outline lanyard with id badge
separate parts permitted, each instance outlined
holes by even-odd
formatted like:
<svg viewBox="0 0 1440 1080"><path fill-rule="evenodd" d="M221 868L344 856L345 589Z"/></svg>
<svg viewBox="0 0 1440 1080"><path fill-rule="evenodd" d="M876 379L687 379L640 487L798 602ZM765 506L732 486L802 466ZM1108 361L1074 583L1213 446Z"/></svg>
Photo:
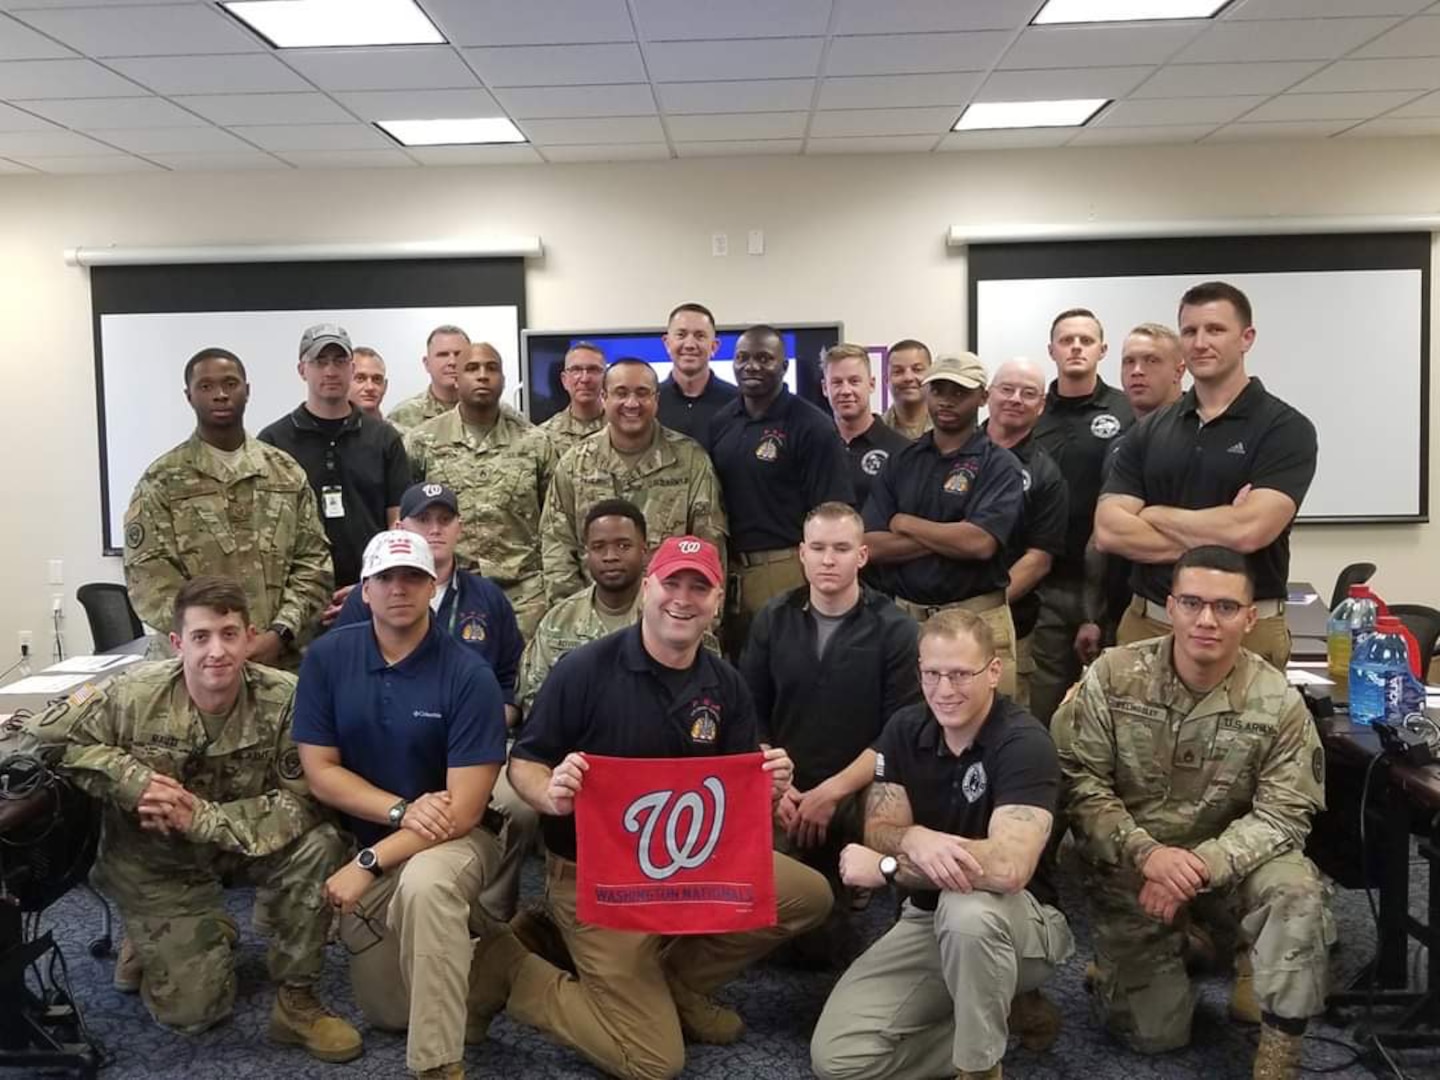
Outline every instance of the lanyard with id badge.
<svg viewBox="0 0 1440 1080"><path fill-rule="evenodd" d="M338 483L321 485L321 514L326 519L339 519L345 516L342 486ZM332 441L326 449L325 466L327 473L333 474L338 471L338 463L335 451L335 445Z"/></svg>

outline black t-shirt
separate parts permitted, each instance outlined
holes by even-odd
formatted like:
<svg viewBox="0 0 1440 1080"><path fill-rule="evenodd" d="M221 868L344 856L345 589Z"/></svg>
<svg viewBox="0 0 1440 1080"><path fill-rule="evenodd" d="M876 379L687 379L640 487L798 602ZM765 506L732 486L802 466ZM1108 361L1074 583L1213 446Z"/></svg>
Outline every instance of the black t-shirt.
<svg viewBox="0 0 1440 1080"><path fill-rule="evenodd" d="M850 475L855 495L853 505L858 509L862 509L868 497L873 479L879 474L890 457L898 453L910 444L910 440L884 423L878 415L872 414L873 422L867 430L845 444L851 471Z"/></svg>
<svg viewBox="0 0 1440 1080"><path fill-rule="evenodd" d="M663 679L643 645L638 623L575 649L558 662L544 682L511 753L516 757L555 767L572 751L640 758L725 755L755 751L760 744L753 700L737 670L702 647L688 672L664 671ZM577 858L574 816L542 816L541 828L548 851L567 859Z"/></svg>
<svg viewBox="0 0 1440 1080"><path fill-rule="evenodd" d="M998 542L995 554L987 560L966 560L932 554L906 562L876 566L874 581L884 591L917 604L941 605L1006 588L1009 580L1004 549L1022 513L1023 485L1020 463L1012 453L995 445L979 429L959 450L943 454L934 444L934 433L929 431L891 458L873 484L863 514L866 531L888 531L891 518L900 512L943 523L967 522L988 532Z"/></svg>
<svg viewBox="0 0 1440 1080"><path fill-rule="evenodd" d="M874 780L904 787L916 825L968 839L986 839L993 810L1004 805L1027 805L1056 813L1061 777L1057 753L1049 732L1030 713L998 693L990 712L972 744L957 758L946 745L939 725L924 702L901 710L891 718L874 746L878 754ZM1059 900L1048 861L1042 857L1027 888L1040 902L1053 905ZM938 901L938 890L915 891L911 897L916 906L932 911Z"/></svg>
<svg viewBox="0 0 1440 1080"><path fill-rule="evenodd" d="M830 416L784 389L761 417L750 416L741 397L720 408L711 421L707 448L721 485L730 529L730 550L743 553L792 548L802 541L804 515L822 502L837 501L853 505L854 497L844 448Z"/></svg>
<svg viewBox="0 0 1440 1080"><path fill-rule="evenodd" d="M1104 493L1134 496L1147 504L1199 510L1231 504L1244 485L1280 491L1300 506L1314 477L1318 448L1315 427L1302 413L1265 390L1259 378L1254 378L1221 415L1202 423L1193 387L1176 402L1148 417L1128 434L1114 456ZM1256 581L1256 599L1278 599L1287 596L1290 529L1288 525L1271 544L1247 557ZM1131 581L1133 592L1162 605L1170 589L1173 564L1133 564Z"/></svg>
<svg viewBox="0 0 1440 1080"><path fill-rule="evenodd" d="M1052 568L1051 578L1077 581L1083 579L1085 550L1092 532L1095 509L1101 488L1103 463L1112 440L1134 423L1133 411L1124 393L1097 378L1095 390L1085 397L1063 397L1058 392L1058 381L1052 381L1047 393L1045 407L1031 436L1057 465L1068 487L1068 520L1065 552Z"/></svg>
<svg viewBox="0 0 1440 1080"><path fill-rule="evenodd" d="M672 376L661 382L658 397L658 419L663 426L682 433L703 445L707 442L710 421L719 409L739 396L739 388L715 375L712 370L700 395L691 397L684 394Z"/></svg>
<svg viewBox="0 0 1440 1080"><path fill-rule="evenodd" d="M336 586L358 583L364 549L373 536L386 528L386 508L399 506L401 497L411 482L411 471L401 435L392 425L366 416L356 407L342 420L328 421L316 417L303 405L263 429L257 438L290 454L304 469L316 495L318 512L330 544Z"/></svg>
<svg viewBox="0 0 1440 1080"><path fill-rule="evenodd" d="M1021 516L1006 546L1005 563L1008 571L1030 548L1048 552L1056 562L1062 558L1065 549L1068 515L1068 487L1057 466L1045 451L1034 443L1033 433L1009 450L1020 460L1024 493ZM1039 586L1010 604L1017 637L1025 637L1034 629L1040 610Z"/></svg>

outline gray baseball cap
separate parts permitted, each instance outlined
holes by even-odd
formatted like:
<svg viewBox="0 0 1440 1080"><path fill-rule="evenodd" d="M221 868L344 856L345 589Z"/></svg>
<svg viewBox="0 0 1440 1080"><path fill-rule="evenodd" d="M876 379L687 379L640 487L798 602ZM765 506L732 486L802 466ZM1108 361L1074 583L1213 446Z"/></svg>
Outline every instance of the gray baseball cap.
<svg viewBox="0 0 1440 1080"><path fill-rule="evenodd" d="M299 354L301 359L311 359L327 345L336 344L343 348L348 357L353 351L349 335L344 328L334 324L318 324L310 327L303 333L300 343Z"/></svg>

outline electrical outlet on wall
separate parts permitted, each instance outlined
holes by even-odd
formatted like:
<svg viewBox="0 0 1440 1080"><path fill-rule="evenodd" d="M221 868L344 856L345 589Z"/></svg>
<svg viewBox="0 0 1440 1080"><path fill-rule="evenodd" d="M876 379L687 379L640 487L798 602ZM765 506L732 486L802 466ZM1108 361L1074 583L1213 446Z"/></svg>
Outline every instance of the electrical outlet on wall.
<svg viewBox="0 0 1440 1080"><path fill-rule="evenodd" d="M48 561L48 584L53 585L64 585L63 566L63 560L59 558L53 558Z"/></svg>
<svg viewBox="0 0 1440 1080"><path fill-rule="evenodd" d="M33 635L32 631L26 630L18 631L19 645L21 652L29 650L33 643Z"/></svg>

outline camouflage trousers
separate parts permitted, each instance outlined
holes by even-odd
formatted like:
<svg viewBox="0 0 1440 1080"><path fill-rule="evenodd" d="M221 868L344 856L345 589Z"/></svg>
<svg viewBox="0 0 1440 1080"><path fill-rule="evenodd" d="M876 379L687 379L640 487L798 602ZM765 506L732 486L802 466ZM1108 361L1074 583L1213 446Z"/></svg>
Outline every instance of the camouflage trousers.
<svg viewBox="0 0 1440 1080"><path fill-rule="evenodd" d="M223 907L222 880L256 886L254 924L270 938L267 959L270 978L278 983L311 984L318 980L333 913L321 893L326 879L346 858L348 846L333 825L320 824L275 854L257 859L222 853L210 867L177 875L173 866L153 868L112 858L97 869L97 881L116 901L143 969L141 996L155 1021L190 1035L206 1029L230 1016L236 995L233 948L239 936L236 924Z"/></svg>
<svg viewBox="0 0 1440 1080"><path fill-rule="evenodd" d="M547 599L542 577L538 572L502 587L513 609L522 638L528 645L548 607Z"/></svg>
<svg viewBox="0 0 1440 1080"><path fill-rule="evenodd" d="M1306 1019L1324 1011L1328 949L1335 937L1327 889L1315 866L1299 852L1288 852L1270 860L1231 888L1201 895L1171 926L1149 917L1139 906L1138 895L1143 879L1133 871L1118 872L1087 865L1083 876L1090 907L1099 974L1096 1000L1102 1023L1139 1053L1158 1053L1187 1045L1196 996L1182 957L1185 917L1204 917L1212 921L1228 906L1239 918L1240 933L1252 956L1255 993L1262 1011L1286 1019Z"/></svg>

